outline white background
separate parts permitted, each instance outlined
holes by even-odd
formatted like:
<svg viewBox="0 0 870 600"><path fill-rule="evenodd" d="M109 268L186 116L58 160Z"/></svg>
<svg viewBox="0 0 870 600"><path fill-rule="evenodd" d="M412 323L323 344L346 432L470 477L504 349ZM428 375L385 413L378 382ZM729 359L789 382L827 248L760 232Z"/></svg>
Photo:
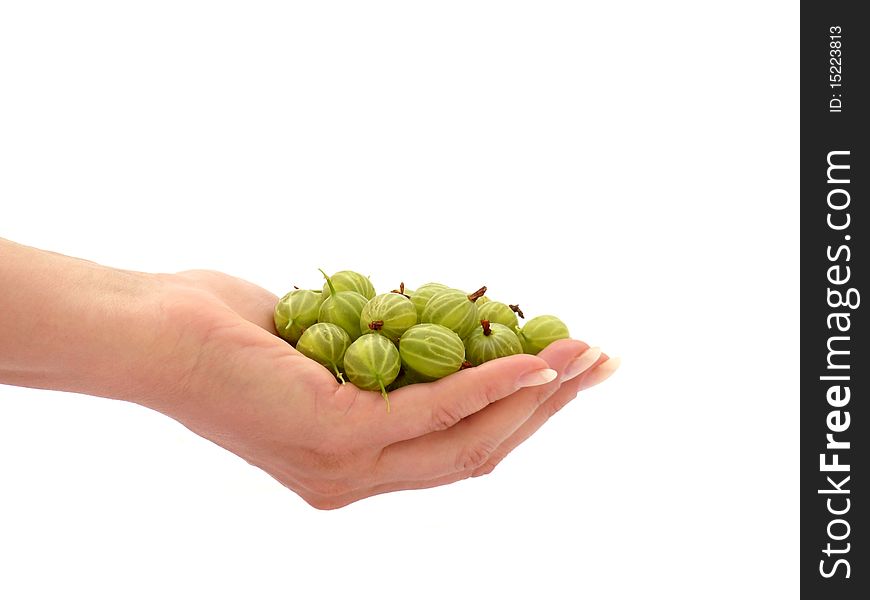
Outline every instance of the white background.
<svg viewBox="0 0 870 600"><path fill-rule="evenodd" d="M577 336L624 358L613 379L579 397L489 476L434 490L388 494L337 511L317 512L266 475L159 414L123 402L0 386L0 598L183 598L498 598L785 598L798 596L798 8L796 3L363 2L174 2L2 2L0 20L0 237L120 267L150 271L214 268L238 275L280 294L294 285L320 285L316 268L364 270L380 289L438 279L470 290L485 282L494 297L520 302L529 313L559 313Z"/></svg>

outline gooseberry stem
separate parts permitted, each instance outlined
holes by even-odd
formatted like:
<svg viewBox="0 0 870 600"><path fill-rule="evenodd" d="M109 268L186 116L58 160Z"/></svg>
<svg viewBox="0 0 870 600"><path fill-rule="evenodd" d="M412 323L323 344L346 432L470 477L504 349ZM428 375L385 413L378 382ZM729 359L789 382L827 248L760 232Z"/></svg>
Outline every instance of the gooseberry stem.
<svg viewBox="0 0 870 600"><path fill-rule="evenodd" d="M487 336L491 335L492 331L491 330L491 325L489 320L484 319L480 321L480 322L483 328L483 333L486 337Z"/></svg>
<svg viewBox="0 0 870 600"><path fill-rule="evenodd" d="M387 413L391 413L391 408L388 394L386 390L381 377L378 375L376 379L381 389L381 396L385 399L386 403L386 407Z"/></svg>
<svg viewBox="0 0 870 600"><path fill-rule="evenodd" d="M481 297L485 295L487 288L485 285L478 289L478 290L467 296L470 301L474 302Z"/></svg>
<svg viewBox="0 0 870 600"><path fill-rule="evenodd" d="M384 320L376 320L369 323L368 326L370 330L377 331L382 329L384 324Z"/></svg>
<svg viewBox="0 0 870 600"><path fill-rule="evenodd" d="M331 281L331 278L324 272L322 268L317 269L320 271L326 280L329 288L332 295L335 295L336 293L335 289Z"/></svg>
<svg viewBox="0 0 870 600"><path fill-rule="evenodd" d="M404 293L405 286L404 282L400 282L400 285L398 289L391 290L391 293L397 293L402 295L410 299L410 296Z"/></svg>
<svg viewBox="0 0 870 600"><path fill-rule="evenodd" d="M345 381L343 375L340 371L335 363L332 364L332 365L337 377L340 381L341 384L345 384Z"/></svg>
<svg viewBox="0 0 870 600"><path fill-rule="evenodd" d="M518 304L508 304L509 308L520 317L524 319L524 315Z"/></svg>

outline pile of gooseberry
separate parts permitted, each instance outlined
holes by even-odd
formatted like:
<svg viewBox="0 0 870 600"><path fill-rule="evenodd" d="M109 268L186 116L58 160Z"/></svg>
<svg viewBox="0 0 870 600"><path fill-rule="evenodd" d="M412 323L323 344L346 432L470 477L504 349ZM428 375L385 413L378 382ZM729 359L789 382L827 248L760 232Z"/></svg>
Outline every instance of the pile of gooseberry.
<svg viewBox="0 0 870 600"><path fill-rule="evenodd" d="M427 283L413 290L403 285L387 293L377 294L369 278L357 272L344 270L330 276L321 270L326 281L321 290L293 289L279 300L273 313L277 333L302 354L329 369L342 384L346 379L361 389L380 391L390 409L388 392L406 385L435 381L463 369L477 366L491 360L520 353L537 354L553 341L569 337L568 327L553 315L537 316L519 324L524 315L519 306L488 299L485 286L471 293L436 283Z"/></svg>

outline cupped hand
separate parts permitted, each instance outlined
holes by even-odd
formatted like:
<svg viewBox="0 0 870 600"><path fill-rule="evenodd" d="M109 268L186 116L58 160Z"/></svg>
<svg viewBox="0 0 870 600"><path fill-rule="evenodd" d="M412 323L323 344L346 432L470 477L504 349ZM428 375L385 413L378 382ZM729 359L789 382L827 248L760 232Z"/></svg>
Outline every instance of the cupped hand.
<svg viewBox="0 0 870 600"><path fill-rule="evenodd" d="M276 335L272 318L277 296L246 281L212 271L191 271L163 276L167 289L165 304L168 324L179 333L173 343L179 369L164 389L170 390L147 404L179 421L190 429L262 469L318 509L337 508L379 493L436 486L491 472L503 458L581 391L604 380L618 367L618 361L577 340L562 340L552 344L537 356L515 355L462 371L432 383L407 386L389 394L393 411L387 414L382 395L337 382L329 370L302 355Z"/></svg>

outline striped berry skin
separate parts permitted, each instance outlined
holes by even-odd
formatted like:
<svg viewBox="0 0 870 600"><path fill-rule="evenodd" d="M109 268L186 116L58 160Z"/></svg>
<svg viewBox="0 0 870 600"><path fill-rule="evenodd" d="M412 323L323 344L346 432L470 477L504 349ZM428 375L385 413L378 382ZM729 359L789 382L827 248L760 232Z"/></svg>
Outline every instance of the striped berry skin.
<svg viewBox="0 0 870 600"><path fill-rule="evenodd" d="M453 289L437 292L427 303L421 316L421 323L433 323L445 326L458 334L461 339L467 336L479 323L478 308L464 291Z"/></svg>
<svg viewBox="0 0 870 600"><path fill-rule="evenodd" d="M526 322L522 328L517 330L517 334L519 338L525 353L536 355L547 346L554 341L561 339L565 339L570 337L569 331L565 323L556 317L551 315L542 315L533 318Z"/></svg>
<svg viewBox="0 0 870 600"><path fill-rule="evenodd" d="M438 292L449 289L447 285L431 282L418 287L415 291L406 291L415 307L417 314L417 320L420 322L424 308L433 295Z"/></svg>
<svg viewBox="0 0 870 600"><path fill-rule="evenodd" d="M293 345L297 343L304 330L317 322L320 306L322 302L322 294L318 291L296 289L285 294L277 303L274 312L274 321L277 333L284 339Z"/></svg>
<svg viewBox="0 0 870 600"><path fill-rule="evenodd" d="M504 357L522 353L523 349L519 339L512 329L499 323L492 323L482 319L481 325L465 338L466 358L473 366L478 366L488 361Z"/></svg>
<svg viewBox="0 0 870 600"><path fill-rule="evenodd" d="M329 277L321 270L327 280L324 284L322 291L324 300L333 293L332 287L335 292L352 291L359 293L364 296L367 300L373 298L376 294L374 287L369 278L357 272L346 270L338 272Z"/></svg>
<svg viewBox="0 0 870 600"><path fill-rule="evenodd" d="M432 323L417 324L409 329L401 336L399 344L399 351L402 363L405 367L420 377L421 381L432 381L449 375L459 370L465 358L465 348L460 337L453 331L444 326Z"/></svg>
<svg viewBox="0 0 870 600"><path fill-rule="evenodd" d="M495 301L491 301L481 306L479 300L477 300L479 317L482 320L487 320L491 323L498 323L506 326L512 329L512 330L518 326L518 321L516 313L506 304Z"/></svg>
<svg viewBox="0 0 870 600"><path fill-rule="evenodd" d="M475 301L476 304L479 308L485 304L490 302L491 301L489 297L485 296L482 296Z"/></svg>
<svg viewBox="0 0 870 600"><path fill-rule="evenodd" d="M377 333L386 337L392 341L396 342L406 330L417 323L417 314L413 303L404 295L397 293L379 294L367 302L360 313L360 327L362 334L371 333Z"/></svg>
<svg viewBox="0 0 870 600"><path fill-rule="evenodd" d="M351 340L355 340L361 335L360 322L360 316L362 309L368 301L363 295L353 291L342 291L331 295L322 302L318 315L318 321L335 324L343 329L350 336Z"/></svg>
<svg viewBox="0 0 870 600"><path fill-rule="evenodd" d="M386 388L397 378L401 365L400 356L395 344L382 335L363 335L350 345L344 356L344 366L346 375L351 382L358 387L365 390L380 391L387 404L387 412L391 411Z"/></svg>
<svg viewBox="0 0 870 600"><path fill-rule="evenodd" d="M335 324L322 322L314 324L305 330L297 343L296 348L299 352L333 371L343 384L344 380L341 373L344 355L351 342L350 336L341 328Z"/></svg>

